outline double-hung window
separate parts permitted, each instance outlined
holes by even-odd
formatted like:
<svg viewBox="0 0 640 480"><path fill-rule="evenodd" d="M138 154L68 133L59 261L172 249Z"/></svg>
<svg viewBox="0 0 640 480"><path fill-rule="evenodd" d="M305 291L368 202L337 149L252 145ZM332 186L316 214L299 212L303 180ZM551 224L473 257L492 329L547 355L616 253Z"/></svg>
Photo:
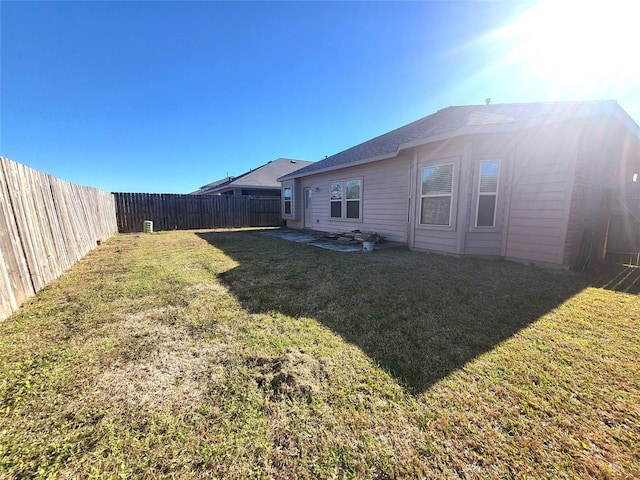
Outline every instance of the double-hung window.
<svg viewBox="0 0 640 480"><path fill-rule="evenodd" d="M454 165L453 163L438 165L426 167L422 169L421 199L421 210L420 223L423 225L436 226L451 226L453 193Z"/></svg>
<svg viewBox="0 0 640 480"><path fill-rule="evenodd" d="M361 220L362 179L351 179L331 182L330 193L330 215L332 219Z"/></svg>
<svg viewBox="0 0 640 480"><path fill-rule="evenodd" d="M293 187L287 186L283 188L283 192L284 214L286 215L292 215L292 188Z"/></svg>
<svg viewBox="0 0 640 480"><path fill-rule="evenodd" d="M498 189L498 185L500 166L500 160L483 160L480 164L478 193L476 215L476 227L495 227Z"/></svg>

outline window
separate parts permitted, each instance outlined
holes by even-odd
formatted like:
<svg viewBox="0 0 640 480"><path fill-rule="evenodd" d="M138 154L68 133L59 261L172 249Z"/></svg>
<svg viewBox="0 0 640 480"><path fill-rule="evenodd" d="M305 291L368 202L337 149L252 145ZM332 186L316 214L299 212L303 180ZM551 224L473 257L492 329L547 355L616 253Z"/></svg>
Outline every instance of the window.
<svg viewBox="0 0 640 480"><path fill-rule="evenodd" d="M451 163L423 168L422 173L421 202L421 219L420 223L423 225L446 226L451 226L452 201L454 170L454 164Z"/></svg>
<svg viewBox="0 0 640 480"><path fill-rule="evenodd" d="M486 160L481 162L480 167L477 207L476 222L476 227L495 227L495 222L497 202L498 184L500 163L499 160Z"/></svg>
<svg viewBox="0 0 640 480"><path fill-rule="evenodd" d="M343 198L342 191L342 182L335 182L331 184L331 218L342 218L342 202Z"/></svg>
<svg viewBox="0 0 640 480"><path fill-rule="evenodd" d="M305 209L310 209L311 207L311 189L307 188L306 190L305 188Z"/></svg>
<svg viewBox="0 0 640 480"><path fill-rule="evenodd" d="M284 214L287 215L291 215L292 213L292 188L290 187L284 187L283 193L284 209Z"/></svg>
<svg viewBox="0 0 640 480"><path fill-rule="evenodd" d="M361 202L362 180L356 179L354 180L349 180L332 182L330 190L330 217L336 219L348 219L359 220L361 217Z"/></svg>

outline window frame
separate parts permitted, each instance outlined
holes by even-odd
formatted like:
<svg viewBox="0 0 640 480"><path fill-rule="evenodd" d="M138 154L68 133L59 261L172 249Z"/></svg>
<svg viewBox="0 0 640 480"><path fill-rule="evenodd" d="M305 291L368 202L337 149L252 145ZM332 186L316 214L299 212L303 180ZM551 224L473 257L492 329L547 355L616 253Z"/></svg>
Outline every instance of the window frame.
<svg viewBox="0 0 640 480"><path fill-rule="evenodd" d="M363 177L354 177L350 178L333 180L329 181L329 220L332 221L357 222L362 222L363 188ZM348 182L359 182L359 194L358 198L348 198ZM349 209L349 203L353 203L358 201L358 217L348 217ZM332 194L334 185L340 185L341 193L341 199L333 199ZM333 216L333 204L340 204L340 216Z"/></svg>
<svg viewBox="0 0 640 480"><path fill-rule="evenodd" d="M480 230L485 230L494 229L497 227L498 205L498 201L500 194L500 177L502 169L502 161L498 158L481 158L478 162L478 172L476 184L475 205L474 224L474 228ZM484 162L497 162L498 166L495 191L489 192L482 192L481 186L483 177L482 170ZM480 198L484 196L485 197L494 196L493 217L493 222L491 226L478 224L478 219L480 211Z"/></svg>
<svg viewBox="0 0 640 480"><path fill-rule="evenodd" d="M296 219L294 207L295 208L294 200L295 194L294 182L284 182L282 185L282 219ZM290 197L288 200L285 193L288 189L290 192ZM287 204L289 204L289 213L287 213Z"/></svg>
<svg viewBox="0 0 640 480"><path fill-rule="evenodd" d="M457 187L456 177L457 173L457 162L452 159L442 159L432 163L421 165L419 171L420 174L418 179L419 191L418 226L429 229L451 230L455 230L455 216L454 212L455 202L455 194ZM446 194L441 193L435 194L424 194L423 189L424 173L426 169L448 166L450 164L452 168L450 193ZM441 198L443 197L449 197L449 219L448 224L439 224L423 223L423 198Z"/></svg>

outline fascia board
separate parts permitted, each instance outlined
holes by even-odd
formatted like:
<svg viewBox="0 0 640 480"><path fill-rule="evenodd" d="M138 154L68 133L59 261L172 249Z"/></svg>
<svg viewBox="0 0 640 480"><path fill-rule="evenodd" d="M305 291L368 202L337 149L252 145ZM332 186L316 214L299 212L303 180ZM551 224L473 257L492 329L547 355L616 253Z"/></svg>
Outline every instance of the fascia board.
<svg viewBox="0 0 640 480"><path fill-rule="evenodd" d="M299 174L293 173L276 179L280 182L309 176L343 169L370 163L396 157L399 151L386 154L367 158L348 163L341 164L319 169L314 170L310 172Z"/></svg>

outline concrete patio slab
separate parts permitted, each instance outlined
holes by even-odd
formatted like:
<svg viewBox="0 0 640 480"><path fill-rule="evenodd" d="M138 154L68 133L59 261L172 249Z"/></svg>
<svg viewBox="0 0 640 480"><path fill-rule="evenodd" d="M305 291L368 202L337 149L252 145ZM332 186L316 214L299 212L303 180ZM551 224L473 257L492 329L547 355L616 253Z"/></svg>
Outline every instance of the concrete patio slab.
<svg viewBox="0 0 640 480"><path fill-rule="evenodd" d="M304 243L309 245L334 251L345 252L351 252L362 251L362 244L354 242L344 242L325 238L326 233L320 232L314 232L298 230L284 229L279 229L275 230L268 230L261 233L272 236L299 243Z"/></svg>

